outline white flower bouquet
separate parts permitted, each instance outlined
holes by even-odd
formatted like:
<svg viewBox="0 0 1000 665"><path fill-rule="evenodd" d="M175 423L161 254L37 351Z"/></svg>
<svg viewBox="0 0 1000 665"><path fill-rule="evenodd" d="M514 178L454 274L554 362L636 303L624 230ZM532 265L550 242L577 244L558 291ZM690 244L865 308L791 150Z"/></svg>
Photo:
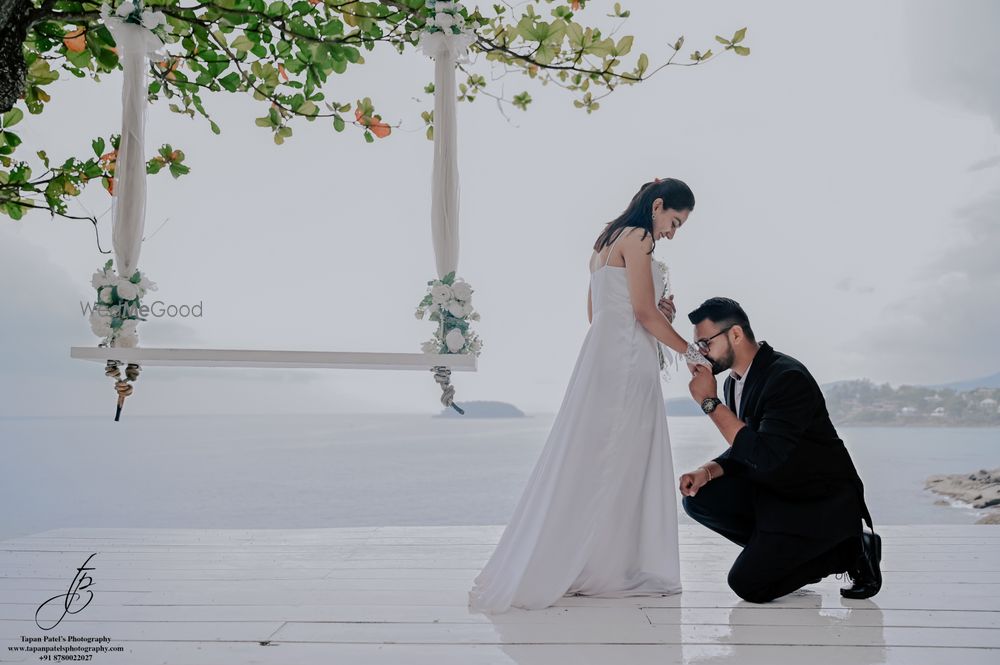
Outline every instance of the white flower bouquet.
<svg viewBox="0 0 1000 665"><path fill-rule="evenodd" d="M112 5L107 3L101 5L100 14L105 23L110 19L114 18L122 22L141 26L152 32L165 41L166 17L161 11L156 11L144 8L142 0L124 0L112 11Z"/></svg>
<svg viewBox="0 0 1000 665"><path fill-rule="evenodd" d="M93 274L91 282L98 295L89 319L92 331L103 340L99 346L126 347L135 347L138 343L137 324L146 319L140 316L142 308L140 300L150 290L156 290L157 286L141 272L137 270L128 278L117 275L109 258L103 268Z"/></svg>
<svg viewBox="0 0 1000 665"><path fill-rule="evenodd" d="M439 324L433 337L421 345L423 353L442 354L450 353L479 355L483 345L481 339L470 327L470 321L480 321L480 315L474 310L471 302L473 290L469 284L462 280L456 280L454 270L440 279L427 282L428 292L419 304L415 314L416 318L421 319L427 318Z"/></svg>
<svg viewBox="0 0 1000 665"><path fill-rule="evenodd" d="M657 340L657 348L659 367L665 379L669 382L671 375L667 368L669 366L675 369L677 368L677 358L675 354L669 353L664 349L664 345ZM671 290L668 266L663 262L653 258L653 264L660 269L664 279L664 285L660 298L670 297ZM669 355L669 363L667 358Z"/></svg>
<svg viewBox="0 0 1000 665"><path fill-rule="evenodd" d="M461 34L465 32L465 21L460 12L460 8L456 2L441 0L426 0L425 5L433 14L426 22L425 29L428 33L441 32L448 32L452 34Z"/></svg>

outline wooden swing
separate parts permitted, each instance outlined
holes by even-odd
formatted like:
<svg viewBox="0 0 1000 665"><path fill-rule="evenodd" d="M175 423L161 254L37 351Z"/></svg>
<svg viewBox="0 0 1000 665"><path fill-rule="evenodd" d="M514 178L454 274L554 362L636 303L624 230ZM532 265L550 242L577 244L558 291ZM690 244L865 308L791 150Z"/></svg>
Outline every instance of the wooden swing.
<svg viewBox="0 0 1000 665"><path fill-rule="evenodd" d="M70 358L105 363L105 374L114 379L118 397L115 418L118 422L125 399L131 394L141 366L352 369L359 370L430 370L442 390L441 403L464 415L464 411L453 401L455 390L450 383L451 371L477 371L476 353L398 353L130 347L129 346L71 346ZM141 245L145 203L144 127L145 119L145 73L147 57L164 46L158 37L135 22L106 17L106 23L124 52L122 60L124 74L122 131L116 172L112 223L116 267L129 276L135 271ZM421 40L420 49L435 61L435 123L431 221L437 271L440 278L456 271L458 255L458 176L456 152L455 66L475 37L456 23L457 9L450 4L436 12Z"/></svg>

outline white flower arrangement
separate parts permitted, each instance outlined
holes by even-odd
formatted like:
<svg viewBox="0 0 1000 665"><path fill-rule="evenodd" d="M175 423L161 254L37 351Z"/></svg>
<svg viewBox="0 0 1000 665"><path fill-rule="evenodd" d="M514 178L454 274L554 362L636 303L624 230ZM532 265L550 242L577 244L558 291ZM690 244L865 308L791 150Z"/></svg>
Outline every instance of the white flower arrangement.
<svg viewBox="0 0 1000 665"><path fill-rule="evenodd" d="M472 295L474 291L468 283L462 280L456 280L454 270L440 279L427 282L428 292L419 304L414 316L419 319L427 318L438 323L438 327L432 338L422 344L422 352L434 354L470 354L479 355L483 345L478 335L470 329L470 321L480 321L480 316L472 306Z"/></svg>
<svg viewBox="0 0 1000 665"><path fill-rule="evenodd" d="M652 261L653 265L659 268L664 278L664 286L660 298L669 297L671 290L669 272L669 268L664 262L654 259ZM667 357L668 353L664 348L663 344L657 340L657 348L659 367L666 380L669 381L671 377L670 373L667 369L668 364ZM669 353L670 358L669 365L676 369L677 365L677 358L675 354Z"/></svg>
<svg viewBox="0 0 1000 665"><path fill-rule="evenodd" d="M439 32L450 32L455 35L465 33L465 21L460 12L460 8L455 1L426 0L425 5L434 15L425 23L425 30L430 33Z"/></svg>
<svg viewBox="0 0 1000 665"><path fill-rule="evenodd" d="M101 4L100 15L106 24L111 17L117 19L124 23L129 23L143 27L165 40L166 16L160 11L156 11L144 8L142 0L123 0L112 13L112 5L107 3Z"/></svg>
<svg viewBox="0 0 1000 665"><path fill-rule="evenodd" d="M113 262L110 258L104 266L93 274L91 283L98 293L89 320L92 331L103 340L99 346L125 347L135 347L138 343L137 324L145 319L140 316L141 308L141 298L150 290L156 290L158 286L137 269L128 279L118 275L112 267Z"/></svg>

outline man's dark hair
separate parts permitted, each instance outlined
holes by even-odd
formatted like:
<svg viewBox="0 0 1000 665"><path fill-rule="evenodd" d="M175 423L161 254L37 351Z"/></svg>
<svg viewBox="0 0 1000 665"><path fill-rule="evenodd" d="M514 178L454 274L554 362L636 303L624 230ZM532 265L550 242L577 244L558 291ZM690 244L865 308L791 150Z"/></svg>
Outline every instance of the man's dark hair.
<svg viewBox="0 0 1000 665"><path fill-rule="evenodd" d="M729 298L715 297L707 300L687 316L694 326L707 319L722 326L739 325L748 339L752 342L756 342L749 320L745 312L738 302Z"/></svg>

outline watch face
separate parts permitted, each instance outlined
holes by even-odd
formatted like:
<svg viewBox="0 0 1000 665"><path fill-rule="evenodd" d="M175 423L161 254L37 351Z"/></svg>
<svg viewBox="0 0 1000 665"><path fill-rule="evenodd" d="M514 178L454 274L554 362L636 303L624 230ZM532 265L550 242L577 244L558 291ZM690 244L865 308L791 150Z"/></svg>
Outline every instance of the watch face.
<svg viewBox="0 0 1000 665"><path fill-rule="evenodd" d="M709 398L702 402L701 406L704 412L707 414L711 413L720 402L717 399Z"/></svg>

